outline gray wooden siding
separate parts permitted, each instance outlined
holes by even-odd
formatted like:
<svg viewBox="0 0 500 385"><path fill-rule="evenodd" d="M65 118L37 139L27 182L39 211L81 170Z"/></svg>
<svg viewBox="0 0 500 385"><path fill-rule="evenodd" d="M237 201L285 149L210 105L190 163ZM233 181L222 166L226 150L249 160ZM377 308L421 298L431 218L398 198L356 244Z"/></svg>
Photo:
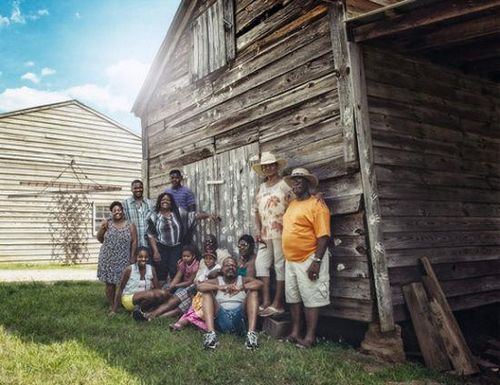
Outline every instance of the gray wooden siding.
<svg viewBox="0 0 500 385"><path fill-rule="evenodd" d="M51 262L52 249L53 245L49 231L49 218L53 205L53 195L44 195L37 197L28 197L6 198L11 194L39 192L44 188L22 185L21 181L51 182L67 167L73 158L78 168L90 179L82 182L118 185L123 187L121 191L88 194L88 200L98 205L108 205L115 199L121 200L130 194L130 181L140 177L141 143L140 138L74 103L64 103L50 108L33 109L28 112L0 117L0 182L2 186L0 193L0 267L2 262ZM88 241L89 258L85 263L96 263L99 245L92 235ZM69 170L58 180L62 182L78 183ZM92 227L90 221L84 226Z"/></svg>
<svg viewBox="0 0 500 385"><path fill-rule="evenodd" d="M418 257L429 256L453 309L462 309L500 301L500 132L500 88L495 84L418 60L414 60L374 49L366 49L365 56L370 115L386 249L396 318L406 318L400 285L419 279Z"/></svg>
<svg viewBox="0 0 500 385"><path fill-rule="evenodd" d="M164 189L169 180L168 173L170 169L184 167L189 177L210 178L232 166L234 171L242 165L231 164L231 151L252 144L257 144L260 151L272 151L288 160L290 168L303 165L318 175L321 181L320 188L333 214L332 305L326 312L331 315L369 322L372 318L372 296L368 263L360 174L356 162L345 162L343 129L340 124L337 82L334 70L327 4L318 0L297 0L289 2L262 0L249 1L239 0L235 2L237 56L224 71L206 76L194 83L189 83L189 59L184 45L188 38L183 36L171 61L157 85L142 121L146 129L149 144L149 158L150 192L153 197ZM200 175L199 164L215 164L224 157L229 161L218 169L206 168L208 175ZM233 206L221 212L224 223L230 223L243 212L232 213ZM244 222L239 222L238 234L251 226L250 209ZM199 162L204 159L213 159L207 163Z"/></svg>
<svg viewBox="0 0 500 385"><path fill-rule="evenodd" d="M242 234L253 234L254 213L252 209L255 195L259 182L259 178L250 168L251 159L259 154L259 148L257 142L252 144L218 154L212 157L183 166L183 171L186 178L186 183L193 191L197 199L197 205L202 211L219 214L223 221L219 223L209 221L199 223L197 235L214 234L218 237L221 247L228 249L234 256L238 256L237 241Z"/></svg>

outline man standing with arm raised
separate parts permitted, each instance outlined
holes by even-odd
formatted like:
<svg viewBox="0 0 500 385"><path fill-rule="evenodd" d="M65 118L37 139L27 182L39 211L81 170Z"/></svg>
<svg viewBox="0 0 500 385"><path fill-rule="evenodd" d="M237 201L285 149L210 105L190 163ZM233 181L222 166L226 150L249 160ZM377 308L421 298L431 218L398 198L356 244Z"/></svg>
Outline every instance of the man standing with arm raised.
<svg viewBox="0 0 500 385"><path fill-rule="evenodd" d="M296 199L291 201L283 218L283 230L282 245L286 261L285 284L285 290L286 302L290 304L292 323L292 331L288 338L291 341L296 342L299 347L311 347L314 343L316 336L316 329L319 316L319 308L330 304L329 279L329 253L327 248L330 236L330 212L323 201L311 195L311 190L317 187L318 179L307 170L303 168L298 168L293 170L291 174L283 179L292 187ZM303 309L306 322L306 335L301 339L300 330Z"/></svg>

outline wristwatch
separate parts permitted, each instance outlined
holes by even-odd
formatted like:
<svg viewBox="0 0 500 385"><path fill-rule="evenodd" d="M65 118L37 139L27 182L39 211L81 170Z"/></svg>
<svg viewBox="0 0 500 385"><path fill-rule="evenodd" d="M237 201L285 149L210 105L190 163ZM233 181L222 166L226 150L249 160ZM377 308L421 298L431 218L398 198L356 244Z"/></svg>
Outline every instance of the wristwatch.
<svg viewBox="0 0 500 385"><path fill-rule="evenodd" d="M316 262L321 263L322 261L322 259L315 256L312 257L313 262Z"/></svg>

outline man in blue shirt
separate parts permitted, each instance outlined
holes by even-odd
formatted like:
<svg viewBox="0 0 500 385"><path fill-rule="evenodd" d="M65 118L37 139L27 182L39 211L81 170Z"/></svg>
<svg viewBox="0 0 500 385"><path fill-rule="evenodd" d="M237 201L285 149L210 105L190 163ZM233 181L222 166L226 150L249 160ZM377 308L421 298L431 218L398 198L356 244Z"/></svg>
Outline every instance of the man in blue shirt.
<svg viewBox="0 0 500 385"><path fill-rule="evenodd" d="M182 185L183 178L180 170L174 169L169 172L170 177L171 187L165 189L165 192L172 194L178 207L184 209L185 211L192 212L196 211L196 203L194 195L192 191L187 187Z"/></svg>

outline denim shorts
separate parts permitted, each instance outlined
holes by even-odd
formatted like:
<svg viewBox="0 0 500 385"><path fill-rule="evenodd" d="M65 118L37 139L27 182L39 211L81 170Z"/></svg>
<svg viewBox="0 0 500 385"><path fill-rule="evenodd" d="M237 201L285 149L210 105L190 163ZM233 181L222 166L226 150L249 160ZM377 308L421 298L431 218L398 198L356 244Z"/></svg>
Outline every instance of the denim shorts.
<svg viewBox="0 0 500 385"><path fill-rule="evenodd" d="M217 330L222 332L243 335L246 330L246 326L245 319L243 313L243 306L238 307L238 308L231 310L220 308L217 313L215 321Z"/></svg>

